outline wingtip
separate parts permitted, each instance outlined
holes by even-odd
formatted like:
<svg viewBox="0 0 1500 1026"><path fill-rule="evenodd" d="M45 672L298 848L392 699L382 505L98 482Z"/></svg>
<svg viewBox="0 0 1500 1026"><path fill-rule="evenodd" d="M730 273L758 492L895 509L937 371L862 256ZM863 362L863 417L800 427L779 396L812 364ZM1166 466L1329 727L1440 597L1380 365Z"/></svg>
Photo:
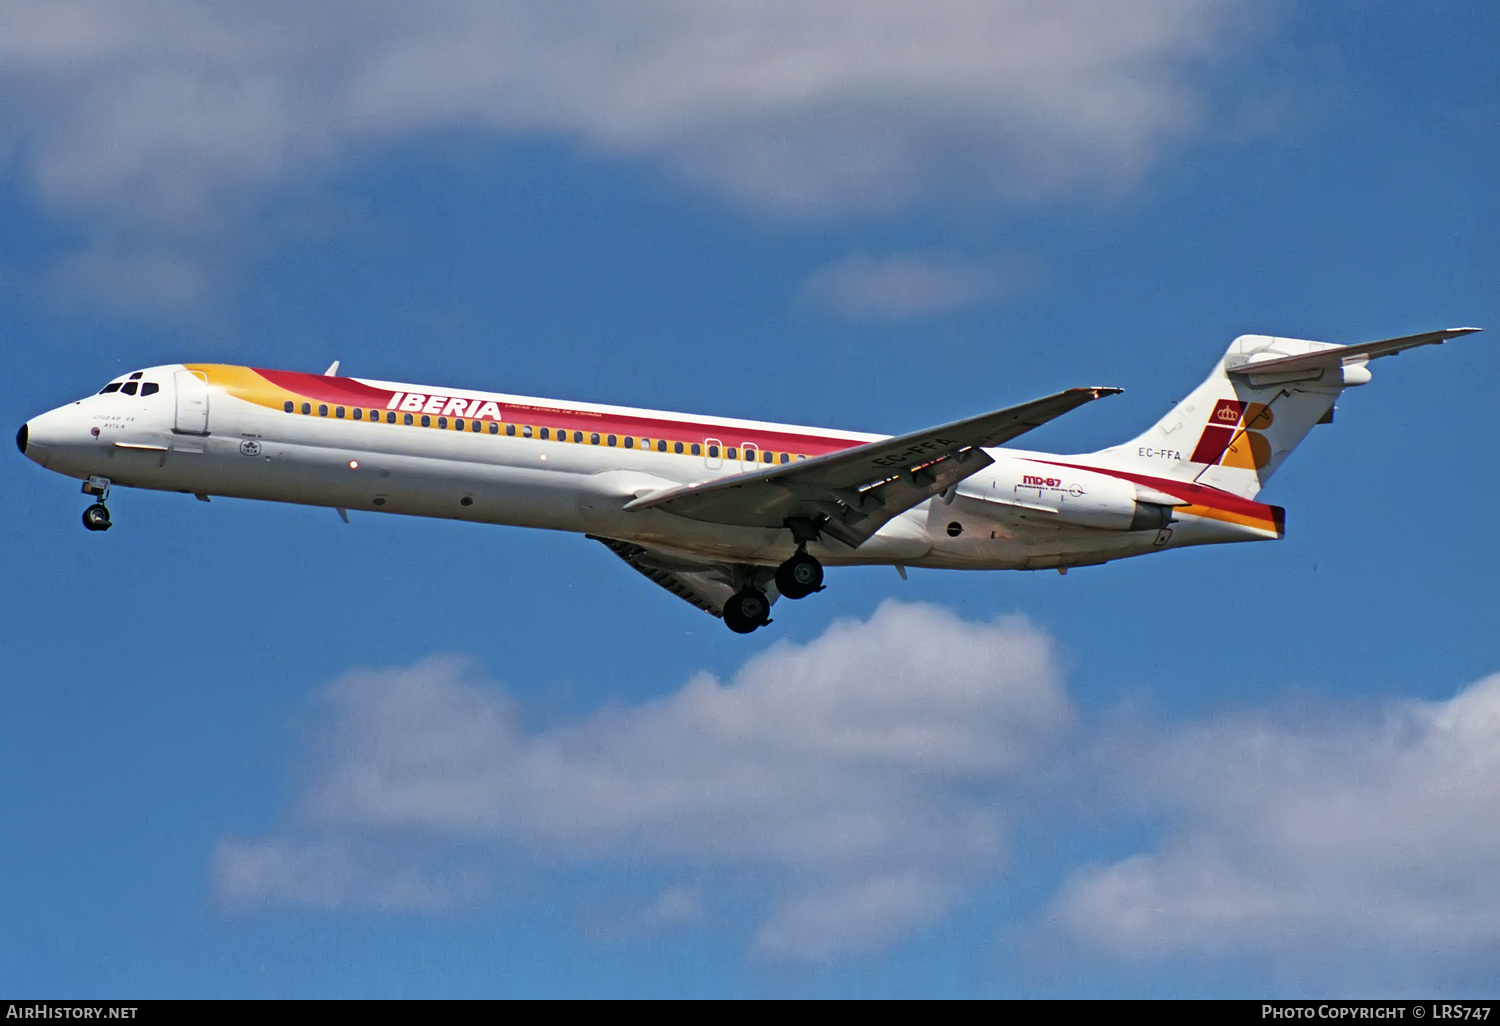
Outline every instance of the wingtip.
<svg viewBox="0 0 1500 1026"><path fill-rule="evenodd" d="M1118 387L1096 386L1084 389L1084 391L1092 392L1093 398L1097 399L1112 395L1123 393L1124 389Z"/></svg>
<svg viewBox="0 0 1500 1026"><path fill-rule="evenodd" d="M1445 330L1452 337L1457 337L1480 332L1484 329L1477 327L1458 327Z"/></svg>

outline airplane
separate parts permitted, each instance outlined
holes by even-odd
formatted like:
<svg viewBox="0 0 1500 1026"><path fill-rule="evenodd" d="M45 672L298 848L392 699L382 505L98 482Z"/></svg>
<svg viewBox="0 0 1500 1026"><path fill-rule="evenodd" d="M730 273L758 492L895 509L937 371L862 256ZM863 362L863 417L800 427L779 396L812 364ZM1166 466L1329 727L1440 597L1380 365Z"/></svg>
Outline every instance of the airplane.
<svg viewBox="0 0 1500 1026"><path fill-rule="evenodd" d="M349 509L568 531L597 540L646 577L744 635L769 623L772 603L823 591L824 566L884 564L897 568L1059 570L1195 545L1282 538L1286 511L1255 500L1263 485L1314 426L1330 422L1341 390L1370 382L1369 361L1479 331L1456 328L1354 345L1258 335L1237 337L1205 381L1139 437L1089 454L1061 455L1001 447L1027 431L1121 389L1084 386L922 431L890 436L338 376L337 360L322 375L216 364L168 364L122 374L93 395L28 420L16 437L21 453L48 470L82 480L82 491L96 500L83 514L84 527L100 533L113 525L106 502L114 485L332 507L347 523Z"/></svg>

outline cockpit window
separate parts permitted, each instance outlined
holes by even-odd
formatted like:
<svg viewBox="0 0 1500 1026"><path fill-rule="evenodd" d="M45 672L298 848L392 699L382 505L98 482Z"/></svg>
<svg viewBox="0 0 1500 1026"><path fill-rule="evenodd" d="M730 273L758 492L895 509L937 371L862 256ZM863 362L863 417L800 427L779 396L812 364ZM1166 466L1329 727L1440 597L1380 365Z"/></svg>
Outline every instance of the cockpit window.
<svg viewBox="0 0 1500 1026"><path fill-rule="evenodd" d="M121 391L125 394L130 395L135 395L138 387L137 382L133 380L127 382L121 387Z"/></svg>
<svg viewBox="0 0 1500 1026"><path fill-rule="evenodd" d="M143 372L134 372L129 375L129 380L134 381L139 380L143 376Z"/></svg>
<svg viewBox="0 0 1500 1026"><path fill-rule="evenodd" d="M140 391L140 395L144 397L155 394L160 390L159 385L153 382L143 382Z"/></svg>
<svg viewBox="0 0 1500 1026"><path fill-rule="evenodd" d="M103 394L112 393L120 390L121 386L121 382L111 382L102 389L99 394Z"/></svg>

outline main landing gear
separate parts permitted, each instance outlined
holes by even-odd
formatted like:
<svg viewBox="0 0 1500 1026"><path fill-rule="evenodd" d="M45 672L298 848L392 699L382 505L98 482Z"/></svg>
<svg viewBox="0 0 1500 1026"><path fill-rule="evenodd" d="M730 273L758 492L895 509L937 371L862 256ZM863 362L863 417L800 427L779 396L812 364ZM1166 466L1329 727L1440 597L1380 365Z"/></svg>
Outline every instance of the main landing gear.
<svg viewBox="0 0 1500 1026"><path fill-rule="evenodd" d="M110 483L109 479L100 477L90 477L83 485L82 490L84 494L93 496L100 500L87 507L82 516L82 522L86 529L97 532L108 530L112 525L109 510L104 504L109 492Z"/></svg>
<svg viewBox="0 0 1500 1026"><path fill-rule="evenodd" d="M820 562L800 548L798 552L778 567L775 573L776 587L780 594L789 599L800 599L821 590L824 573ZM766 593L751 583L739 591L726 602L722 613L725 624L735 633L748 634L769 623L770 602Z"/></svg>
<svg viewBox="0 0 1500 1026"><path fill-rule="evenodd" d="M806 553L805 549L799 547L797 552L777 568L775 576L776 585L780 593L788 599L800 599L823 589L824 570L821 564L818 560Z"/></svg>
<svg viewBox="0 0 1500 1026"><path fill-rule="evenodd" d="M824 570L820 562L806 552L808 544L818 540L821 534L819 520L810 518L790 517L785 521L786 528L790 530L797 545L795 553L776 569L775 578L777 589L783 596L794 600L803 598L823 589Z"/></svg>
<svg viewBox="0 0 1500 1026"><path fill-rule="evenodd" d="M740 590L726 602L723 611L723 620L728 628L738 634L748 634L769 622L770 601L764 592L753 586Z"/></svg>

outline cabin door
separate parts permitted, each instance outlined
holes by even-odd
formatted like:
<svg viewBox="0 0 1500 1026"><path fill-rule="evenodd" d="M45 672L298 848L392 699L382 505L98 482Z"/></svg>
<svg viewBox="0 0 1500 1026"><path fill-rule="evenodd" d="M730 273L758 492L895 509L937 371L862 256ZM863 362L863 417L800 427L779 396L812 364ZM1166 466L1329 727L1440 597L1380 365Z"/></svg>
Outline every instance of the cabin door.
<svg viewBox="0 0 1500 1026"><path fill-rule="evenodd" d="M176 407L174 432L181 434L208 435L209 390L205 380L192 371L182 370L175 373Z"/></svg>

